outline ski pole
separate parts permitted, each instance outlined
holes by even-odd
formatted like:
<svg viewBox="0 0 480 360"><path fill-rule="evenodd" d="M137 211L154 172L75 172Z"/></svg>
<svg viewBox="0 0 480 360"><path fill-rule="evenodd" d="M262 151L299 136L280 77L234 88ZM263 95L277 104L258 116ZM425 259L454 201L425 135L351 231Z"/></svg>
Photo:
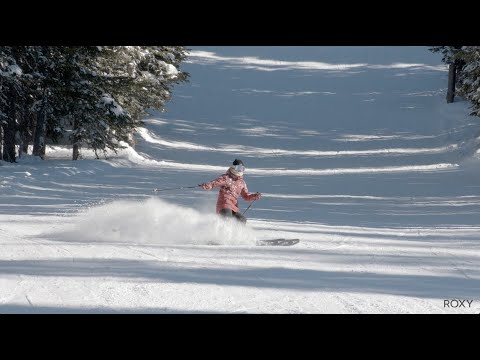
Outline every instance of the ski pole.
<svg viewBox="0 0 480 360"><path fill-rule="evenodd" d="M173 190L186 189L190 189L199 187L201 185L196 185L194 186L181 187L173 188L157 189L153 189L153 192L157 192L164 191Z"/></svg>
<svg viewBox="0 0 480 360"><path fill-rule="evenodd" d="M243 213L242 215L244 215L253 204L256 200L252 201L252 202Z"/></svg>

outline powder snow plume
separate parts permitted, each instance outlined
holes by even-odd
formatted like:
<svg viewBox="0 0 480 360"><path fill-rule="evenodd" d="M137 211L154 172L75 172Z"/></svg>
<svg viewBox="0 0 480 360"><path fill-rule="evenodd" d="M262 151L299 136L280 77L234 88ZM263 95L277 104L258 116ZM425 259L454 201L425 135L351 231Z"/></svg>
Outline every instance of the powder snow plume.
<svg viewBox="0 0 480 360"><path fill-rule="evenodd" d="M254 245L256 239L254 230L233 219L224 219L215 214L206 214L194 209L173 204L157 198L151 198L144 201L116 201L103 205L93 207L80 214L71 228L61 230L52 235L59 240L79 242L117 242L179 245L183 244L206 245L212 244L225 245Z"/></svg>

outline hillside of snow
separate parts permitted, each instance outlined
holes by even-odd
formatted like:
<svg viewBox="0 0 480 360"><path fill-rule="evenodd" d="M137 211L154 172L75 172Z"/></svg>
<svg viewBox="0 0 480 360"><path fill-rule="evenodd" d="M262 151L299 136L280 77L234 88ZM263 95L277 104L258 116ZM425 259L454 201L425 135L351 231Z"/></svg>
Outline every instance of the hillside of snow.
<svg viewBox="0 0 480 360"><path fill-rule="evenodd" d="M474 314L480 313L480 153L480 122L469 115L468 104L459 97L455 103L446 104L447 67L425 47L194 47L182 69L190 73L190 82L176 87L166 112L152 112L138 132L136 145L99 160L87 150L82 150L82 160L71 162L71 148L50 145L45 162L27 155L16 164L0 163L0 313L451 313ZM247 227L221 219L215 214L216 192L191 189L152 192L157 189L193 186L221 176L236 157L246 164L245 180L250 191L264 194L246 211ZM254 246L257 239L300 238L300 243L291 247ZM471 300L467 307L446 307L445 300ZM240 199L242 213L250 205Z"/></svg>

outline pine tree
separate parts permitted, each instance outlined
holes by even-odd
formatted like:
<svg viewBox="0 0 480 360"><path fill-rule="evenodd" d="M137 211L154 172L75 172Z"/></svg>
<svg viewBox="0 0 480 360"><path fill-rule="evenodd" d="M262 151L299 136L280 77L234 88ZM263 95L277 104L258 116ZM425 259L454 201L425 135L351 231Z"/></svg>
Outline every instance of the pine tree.
<svg viewBox="0 0 480 360"><path fill-rule="evenodd" d="M0 99L0 115L3 119L4 137L4 160L9 161L15 161L15 144L19 145L19 154L25 151L32 140L34 145L34 154L42 156L45 154L45 139L50 129L51 138L56 139L50 128L56 128L57 119L54 115L54 109L49 105L48 98L52 90L52 85L58 77L58 47L19 46L17 47L0 47L0 68L2 92Z"/></svg>
<svg viewBox="0 0 480 360"><path fill-rule="evenodd" d="M105 152L109 149L115 152L122 147L121 142L129 142L134 131L141 123L141 118L149 108L162 109L170 98L173 84L186 80L188 74L178 71L179 64L186 58L184 47L86 47L71 49L68 63L70 67L64 76L68 83L62 96L68 105L67 116L73 129L70 136L73 146L73 159L78 159L80 146L86 146L94 150L98 158L98 152Z"/></svg>
<svg viewBox="0 0 480 360"><path fill-rule="evenodd" d="M461 61L465 64L462 70L462 73L460 77L460 84L459 89L464 97L470 101L472 105L471 108L472 110L471 115L480 116L480 46L464 46L456 55L456 59Z"/></svg>
<svg viewBox="0 0 480 360"><path fill-rule="evenodd" d="M455 60L455 56L461 48L461 46L433 46L429 48L431 52L437 53L441 53L442 55L442 61L447 64L452 64Z"/></svg>
<svg viewBox="0 0 480 360"><path fill-rule="evenodd" d="M16 151L15 147L17 126L17 113L20 108L19 102L22 97L22 93L24 89L23 82L24 75L21 68L18 63L22 58L23 54L21 50L14 47L5 47L0 50L0 117L3 134L3 160L10 162L16 162Z"/></svg>
<svg viewBox="0 0 480 360"><path fill-rule="evenodd" d="M128 142L136 128L141 124L141 117L146 114L149 108L163 110L166 102L171 98L171 90L174 84L185 81L188 75L177 69L186 56L184 47L171 47L153 46L147 47L131 46L123 47L97 47L99 52L90 70L93 75L91 84L101 91L101 100L99 106L106 115L104 121L99 124L89 121L87 127L82 126L83 131L90 129L88 139L96 140L87 144L94 149L104 150L108 148L114 151L122 147L119 142Z"/></svg>

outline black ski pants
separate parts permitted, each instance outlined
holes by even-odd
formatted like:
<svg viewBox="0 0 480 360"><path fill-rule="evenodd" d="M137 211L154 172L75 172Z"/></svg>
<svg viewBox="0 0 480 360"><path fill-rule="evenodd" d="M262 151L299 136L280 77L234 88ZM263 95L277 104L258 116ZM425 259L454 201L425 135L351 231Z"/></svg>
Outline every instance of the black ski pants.
<svg viewBox="0 0 480 360"><path fill-rule="evenodd" d="M230 209L226 208L220 210L219 214L226 217L235 217L236 219L237 220L245 224L246 224L247 220L243 215Z"/></svg>

